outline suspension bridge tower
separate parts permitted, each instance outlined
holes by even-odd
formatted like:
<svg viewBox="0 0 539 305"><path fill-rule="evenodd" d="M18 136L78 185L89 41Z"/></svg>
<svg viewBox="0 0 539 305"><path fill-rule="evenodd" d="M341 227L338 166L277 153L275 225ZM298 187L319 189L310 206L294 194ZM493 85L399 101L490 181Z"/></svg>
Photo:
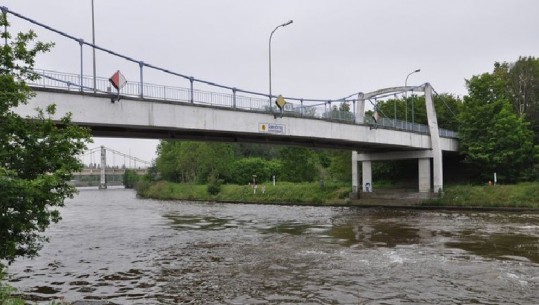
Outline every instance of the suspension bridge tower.
<svg viewBox="0 0 539 305"><path fill-rule="evenodd" d="M106 178L106 150L104 146L101 146L101 154L100 173L100 182L98 188L101 189L107 189Z"/></svg>

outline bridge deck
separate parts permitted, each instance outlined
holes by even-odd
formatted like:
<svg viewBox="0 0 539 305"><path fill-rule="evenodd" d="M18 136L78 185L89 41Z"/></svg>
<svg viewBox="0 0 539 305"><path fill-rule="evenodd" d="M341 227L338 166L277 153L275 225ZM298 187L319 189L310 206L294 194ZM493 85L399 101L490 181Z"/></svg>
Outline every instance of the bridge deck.
<svg viewBox="0 0 539 305"><path fill-rule="evenodd" d="M150 100L123 96L120 101L112 103L110 95L42 88L35 88L36 96L26 105L19 107L17 111L23 115L33 115L37 106L43 108L52 103L56 104L58 116L71 111L74 123L90 127L94 136L133 138L182 139L237 142L250 142L304 145L314 147L344 148L365 151L409 150L431 150L430 136L422 133L391 129L387 127L311 118L286 116L278 119L268 112L256 112L220 107L168 101ZM442 138L442 151L458 151L458 140L450 138Z"/></svg>

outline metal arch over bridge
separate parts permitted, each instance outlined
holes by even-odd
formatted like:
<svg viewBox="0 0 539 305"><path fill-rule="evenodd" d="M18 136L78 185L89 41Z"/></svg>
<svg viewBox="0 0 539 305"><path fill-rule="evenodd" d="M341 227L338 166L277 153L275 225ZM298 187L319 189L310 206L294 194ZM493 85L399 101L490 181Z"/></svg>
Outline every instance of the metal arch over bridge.
<svg viewBox="0 0 539 305"><path fill-rule="evenodd" d="M367 185L372 185L370 162L378 160L413 158L419 159L419 192L443 191L442 151L458 151L457 133L439 129L432 99L433 90L430 84L389 88L367 93L355 93L346 97L334 99L309 99L284 97L291 102L282 119L273 118L272 96L202 80L155 66L89 43L14 12L4 7L0 7L3 13L8 13L63 36L80 45L81 74L75 75L47 71L35 72L42 76L41 81L33 84L38 95L27 104L16 109L22 115L32 115L35 106L43 108L52 103L56 104L59 116L70 112L75 123L90 127L95 136L146 138L180 138L219 141L236 141L293 144L320 147L345 148L353 150L353 192L368 191ZM107 85L87 86L91 79L83 74L83 49L85 45L137 64L140 70L140 83L128 83L126 87L118 92L119 101L115 101ZM428 125L422 125L383 118L377 121L365 116L365 101L389 94L409 92L424 92L427 106ZM189 82L189 88L159 86L144 81L144 67L176 76ZM353 114L337 112L345 116L333 117L332 103L353 103ZM207 85L226 92L209 92L194 89L195 82ZM362 183L357 178L357 162L363 162ZM433 179L430 172L430 160L433 161Z"/></svg>

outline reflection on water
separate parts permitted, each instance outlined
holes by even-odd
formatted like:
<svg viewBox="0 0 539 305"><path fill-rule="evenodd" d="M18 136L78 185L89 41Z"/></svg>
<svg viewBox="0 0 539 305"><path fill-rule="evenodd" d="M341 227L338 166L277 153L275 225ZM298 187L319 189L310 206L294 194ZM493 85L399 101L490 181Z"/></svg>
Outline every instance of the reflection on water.
<svg viewBox="0 0 539 305"><path fill-rule="evenodd" d="M65 220L47 230L51 240L36 259L18 261L10 268L11 284L23 290L27 298L45 304L52 299L81 300L106 302L94 304L439 304L537 304L539 299L539 214L490 213L286 206L165 202L137 199L132 192L124 190L84 191L61 211Z"/></svg>
<svg viewBox="0 0 539 305"><path fill-rule="evenodd" d="M466 235L458 241L445 243L447 247L451 247L463 249L488 258L501 259L508 259L528 261L539 263L539 244L538 239L539 238L520 234L497 234L499 233L486 236Z"/></svg>

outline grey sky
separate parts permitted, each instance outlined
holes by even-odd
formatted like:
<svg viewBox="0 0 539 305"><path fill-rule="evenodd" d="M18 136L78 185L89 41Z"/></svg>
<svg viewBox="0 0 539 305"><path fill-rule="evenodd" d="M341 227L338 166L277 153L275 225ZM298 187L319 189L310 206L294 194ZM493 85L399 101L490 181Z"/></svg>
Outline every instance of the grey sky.
<svg viewBox="0 0 539 305"><path fill-rule="evenodd" d="M278 25L293 18L294 23L276 31L272 43L272 93L295 97L333 99L360 91L369 92L380 88L403 85L406 74L420 67L422 72L410 76L408 84L431 83L437 91L462 95L466 94L465 79L491 70L495 61L514 61L520 56L539 56L539 0L455 0L447 1L425 0L383 0L369 1L347 0L199 0L195 1L173 0L95 0L96 44L144 61L181 73L218 83L259 92L268 92L268 41L270 33ZM1 0L1 4L17 12L91 42L91 0ZM41 40L54 40L57 44L52 53L39 57L36 67L45 69L79 73L79 48L77 44L36 28ZM97 75L108 77L119 68L129 80L138 80L138 65L97 52ZM94 146L103 144L126 153L130 151L142 159L153 159L156 141L145 141L96 139ZM148 71L145 80L156 83L163 82L171 85L188 86L188 82L164 77ZM91 51L86 48L84 70L91 75ZM29 29L29 23L12 18L11 22L18 29Z"/></svg>

